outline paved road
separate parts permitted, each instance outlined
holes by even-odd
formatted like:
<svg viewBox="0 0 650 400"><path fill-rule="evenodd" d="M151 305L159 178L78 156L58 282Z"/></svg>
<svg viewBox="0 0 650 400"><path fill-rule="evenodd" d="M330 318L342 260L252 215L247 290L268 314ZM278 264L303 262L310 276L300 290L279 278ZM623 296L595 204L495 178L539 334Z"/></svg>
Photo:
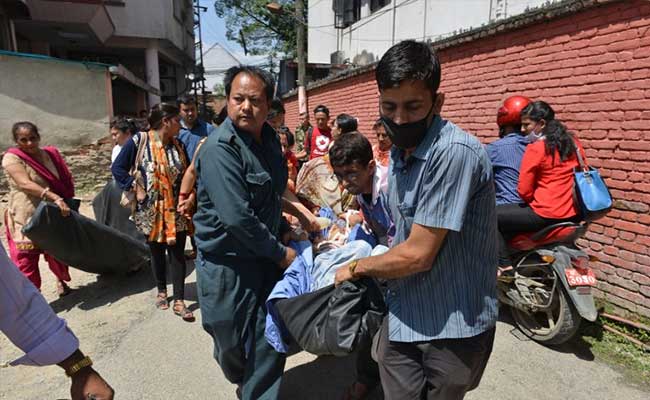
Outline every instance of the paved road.
<svg viewBox="0 0 650 400"><path fill-rule="evenodd" d="M46 282L43 291L55 309L66 318L81 340L83 348L95 358L97 368L114 387L120 400L201 399L234 399L234 386L227 382L213 359L211 342L200 326L200 314L196 323L185 323L168 311L154 310L152 304L154 294L148 270L127 278L110 277L100 278L74 270L73 279L79 290L62 300L55 299L53 282L50 273L43 268ZM494 352L480 387L469 395L468 399L562 399L583 400L603 399L648 400L650 393L625 383L621 375L606 365L594 360L587 347L560 351L548 349L533 342L521 340L511 333L513 327L506 322L499 322ZM314 357L303 352L288 358L281 399L337 399L344 388L351 382L354 362L352 358ZM0 367L0 399L68 399L66 379L58 368ZM10 361L21 353L0 334L0 363ZM187 279L187 298L195 301L195 277L193 273ZM382 399L379 390L372 399Z"/></svg>

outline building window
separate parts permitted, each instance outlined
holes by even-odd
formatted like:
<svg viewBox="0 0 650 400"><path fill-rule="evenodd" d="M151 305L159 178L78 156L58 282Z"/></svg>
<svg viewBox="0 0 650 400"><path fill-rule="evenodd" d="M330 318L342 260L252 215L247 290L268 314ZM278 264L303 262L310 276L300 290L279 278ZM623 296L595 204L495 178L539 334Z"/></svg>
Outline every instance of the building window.
<svg viewBox="0 0 650 400"><path fill-rule="evenodd" d="M371 13L376 11L391 3L392 0L371 0L370 5L370 7Z"/></svg>
<svg viewBox="0 0 650 400"><path fill-rule="evenodd" d="M361 19L361 0L333 0L333 8L335 16L335 28L340 29L350 26Z"/></svg>

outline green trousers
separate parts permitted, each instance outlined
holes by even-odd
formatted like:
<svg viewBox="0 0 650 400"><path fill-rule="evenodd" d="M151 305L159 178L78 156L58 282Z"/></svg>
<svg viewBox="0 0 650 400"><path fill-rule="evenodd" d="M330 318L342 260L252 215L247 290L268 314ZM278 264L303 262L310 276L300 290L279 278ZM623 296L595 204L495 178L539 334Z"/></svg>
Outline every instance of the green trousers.
<svg viewBox="0 0 650 400"><path fill-rule="evenodd" d="M205 254L199 254L196 265L197 277L197 290L204 330L212 336L214 343L214 356L228 381L242 386L242 400L277 399L279 392L286 356L275 351L267 342L264 335L266 314L265 302L273 287L281 275L281 271L272 262L231 257L218 259Z"/></svg>

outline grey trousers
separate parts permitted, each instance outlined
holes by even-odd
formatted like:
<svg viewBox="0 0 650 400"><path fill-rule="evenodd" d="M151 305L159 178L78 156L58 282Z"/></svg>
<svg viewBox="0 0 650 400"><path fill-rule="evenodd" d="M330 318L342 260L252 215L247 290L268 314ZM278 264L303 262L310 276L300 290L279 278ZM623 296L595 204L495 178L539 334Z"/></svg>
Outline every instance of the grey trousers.
<svg viewBox="0 0 650 400"><path fill-rule="evenodd" d="M286 355L276 352L267 342L264 335L266 314L265 301L282 272L273 263L248 259L230 258L216 259L204 254L199 254L196 265L197 277L197 290L204 330L212 336L214 343L214 357L229 381L242 386L242 400L277 399L285 364Z"/></svg>
<svg viewBox="0 0 650 400"><path fill-rule="evenodd" d="M494 328L473 337L460 339L446 339L412 343L388 341L388 318L386 317L379 331L374 350L379 366L381 381L385 399L390 400L442 399L447 400L463 399L467 392L476 388L480 381L492 350L495 332Z"/></svg>

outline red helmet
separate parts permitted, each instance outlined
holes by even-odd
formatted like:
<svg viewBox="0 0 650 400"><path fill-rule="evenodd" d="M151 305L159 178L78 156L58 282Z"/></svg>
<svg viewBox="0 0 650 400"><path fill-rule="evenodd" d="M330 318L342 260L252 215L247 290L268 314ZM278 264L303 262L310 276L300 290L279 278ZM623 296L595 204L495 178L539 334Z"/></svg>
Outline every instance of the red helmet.
<svg viewBox="0 0 650 400"><path fill-rule="evenodd" d="M510 125L517 125L521 123L520 112L532 101L528 98L523 96L515 95L507 98L499 109L497 115L497 123L499 127Z"/></svg>

